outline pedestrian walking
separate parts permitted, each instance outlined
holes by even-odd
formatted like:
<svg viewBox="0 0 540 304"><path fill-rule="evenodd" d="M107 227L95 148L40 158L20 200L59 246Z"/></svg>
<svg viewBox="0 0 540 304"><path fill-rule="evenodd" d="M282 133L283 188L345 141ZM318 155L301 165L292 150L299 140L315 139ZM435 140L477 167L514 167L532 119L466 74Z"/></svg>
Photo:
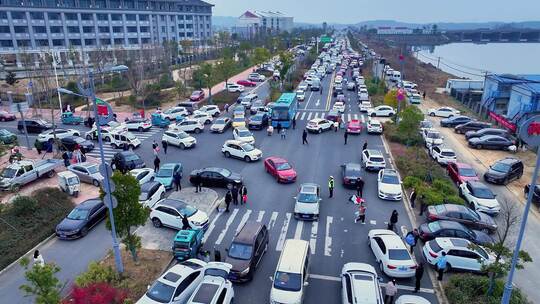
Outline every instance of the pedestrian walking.
<svg viewBox="0 0 540 304"><path fill-rule="evenodd" d="M319 92L320 90L320 95L323 95L323 88L321 84L320 87Z"/></svg>
<svg viewBox="0 0 540 304"><path fill-rule="evenodd" d="M182 230L187 230L191 229L191 227L188 219L187 216L183 216L182 219Z"/></svg>
<svg viewBox="0 0 540 304"><path fill-rule="evenodd" d="M293 131L296 127L296 114L293 118L292 123L292 125Z"/></svg>
<svg viewBox="0 0 540 304"><path fill-rule="evenodd" d="M159 169L160 165L160 160L158 156L155 156L154 163L154 170L156 173Z"/></svg>
<svg viewBox="0 0 540 304"><path fill-rule="evenodd" d="M219 250L215 248L214 249L214 261L217 262L221 262L221 255L220 250Z"/></svg>
<svg viewBox="0 0 540 304"><path fill-rule="evenodd" d="M436 264L437 266L438 275L437 279L441 282L443 278L443 274L446 269L447 265L447 261L446 254L443 250L441 257L440 255L439 259Z"/></svg>
<svg viewBox="0 0 540 304"><path fill-rule="evenodd" d="M228 114L229 105L227 104L225 104L224 107L225 112L227 112Z"/></svg>
<svg viewBox="0 0 540 304"><path fill-rule="evenodd" d="M347 132L344 132L344 145L346 145L347 144L348 134Z"/></svg>
<svg viewBox="0 0 540 304"><path fill-rule="evenodd" d="M280 123L278 121L276 128L278 134L281 134L282 127Z"/></svg>
<svg viewBox="0 0 540 304"><path fill-rule="evenodd" d="M40 141L36 139L34 146L36 149L39 155L42 153L43 147L43 143Z"/></svg>
<svg viewBox="0 0 540 304"><path fill-rule="evenodd" d="M156 142L154 138L152 145L152 149L155 150L158 146L157 142Z"/></svg>
<svg viewBox="0 0 540 304"><path fill-rule="evenodd" d="M247 202L248 197L247 194L247 188L244 184L241 188L241 192L240 190L241 196L241 202L242 204L246 204Z"/></svg>
<svg viewBox="0 0 540 304"><path fill-rule="evenodd" d="M287 129L283 128L280 133L281 139L286 139L286 130Z"/></svg>
<svg viewBox="0 0 540 304"><path fill-rule="evenodd" d="M176 191L181 191L181 177L182 179L180 172L177 171L174 175L173 177L175 186L176 187Z"/></svg>
<svg viewBox="0 0 540 304"><path fill-rule="evenodd" d="M392 214L391 215L390 220L388 224L388 230L392 230L393 231L395 230L395 226L398 221L398 214L397 210L393 210Z"/></svg>
<svg viewBox="0 0 540 304"><path fill-rule="evenodd" d="M70 159L67 151L66 151L62 154L62 158L64 162L65 167L67 168L70 164Z"/></svg>
<svg viewBox="0 0 540 304"><path fill-rule="evenodd" d="M78 145L76 145L73 153L74 159L76 163L80 163L82 162L82 158L81 151Z"/></svg>
<svg viewBox="0 0 540 304"><path fill-rule="evenodd" d="M333 124L334 131L337 132L339 128L339 122L337 121L336 120Z"/></svg>
<svg viewBox="0 0 540 304"><path fill-rule="evenodd" d="M36 250L34 251L33 260L35 265L44 266L45 264L44 260L42 256L39 251L40 250Z"/></svg>
<svg viewBox="0 0 540 304"><path fill-rule="evenodd" d="M230 190L228 190L225 196L226 209L225 212L230 212L229 209L230 204L232 200L232 195Z"/></svg>
<svg viewBox="0 0 540 304"><path fill-rule="evenodd" d="M394 299L398 291L395 279L393 279L387 283L385 289L385 295L384 304L392 304L394 301Z"/></svg>
<svg viewBox="0 0 540 304"><path fill-rule="evenodd" d="M362 178L360 177L358 177L356 181L356 186L357 196L362 197L363 197L363 192L364 182Z"/></svg>
<svg viewBox="0 0 540 304"><path fill-rule="evenodd" d="M164 152L164 154L167 154L168 142L164 140L162 141L162 145Z"/></svg>
<svg viewBox="0 0 540 304"><path fill-rule="evenodd" d="M414 291L415 293L419 291L420 290L420 286L421 280L423 276L424 272L424 263L422 262L420 262L417 267L415 271L415 289Z"/></svg>
<svg viewBox="0 0 540 304"><path fill-rule="evenodd" d="M366 140L363 145L362 150L363 151L367 149L368 145L367 140Z"/></svg>
<svg viewBox="0 0 540 304"><path fill-rule="evenodd" d="M365 202L364 200L360 198L360 204L359 209L357 212L357 216L355 219L355 223L358 223L356 222L361 221L362 224L365 224L365 220L366 210Z"/></svg>
<svg viewBox="0 0 540 304"><path fill-rule="evenodd" d="M308 144L307 137L307 132L304 128L302 136L302 144L305 145L303 144Z"/></svg>
<svg viewBox="0 0 540 304"><path fill-rule="evenodd" d="M423 94L423 99L427 98L426 97L426 91L424 91Z"/></svg>
<svg viewBox="0 0 540 304"><path fill-rule="evenodd" d="M202 191L202 179L200 173L197 173L195 176L194 181L195 189L195 193Z"/></svg>
<svg viewBox="0 0 540 304"><path fill-rule="evenodd" d="M413 188L409 198L411 207L414 208L415 208L415 203L416 197L417 195L416 190L417 189Z"/></svg>
<svg viewBox="0 0 540 304"><path fill-rule="evenodd" d="M239 190L236 185L234 185L231 191L233 203L234 205L238 205L238 190Z"/></svg>
<svg viewBox="0 0 540 304"><path fill-rule="evenodd" d="M418 228L417 230L416 228L411 231L410 231L406 234L405 239L406 243L410 246L410 252L413 253L414 248L417 244L418 243L419 235Z"/></svg>
<svg viewBox="0 0 540 304"><path fill-rule="evenodd" d="M335 185L333 176L330 176L328 183L329 193L329 198L332 198L333 196L334 185Z"/></svg>

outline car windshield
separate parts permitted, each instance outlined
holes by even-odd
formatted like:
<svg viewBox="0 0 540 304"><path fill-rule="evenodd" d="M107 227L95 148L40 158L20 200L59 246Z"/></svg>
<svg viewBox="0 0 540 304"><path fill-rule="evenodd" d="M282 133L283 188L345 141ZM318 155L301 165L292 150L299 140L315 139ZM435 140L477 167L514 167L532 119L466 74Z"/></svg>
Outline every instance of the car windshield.
<svg viewBox="0 0 540 304"><path fill-rule="evenodd" d="M345 173L346 176L349 177L360 177L361 175L361 171L359 167L357 168L355 168L347 167Z"/></svg>
<svg viewBox="0 0 540 304"><path fill-rule="evenodd" d="M302 279L301 274L294 273L290 273L277 271L274 278L274 287L277 289L289 291L300 291L301 289L302 283Z"/></svg>
<svg viewBox="0 0 540 304"><path fill-rule="evenodd" d="M254 115L256 116L252 116L251 119L253 121L262 121L262 116L258 115Z"/></svg>
<svg viewBox="0 0 540 304"><path fill-rule="evenodd" d="M157 177L171 177L173 174L173 169L163 168L164 169L160 169L157 174Z"/></svg>
<svg viewBox="0 0 540 304"><path fill-rule="evenodd" d="M233 242L230 247L229 249L228 256L235 259L245 260L249 260L251 258L253 250L253 246L247 244L237 243Z"/></svg>
<svg viewBox="0 0 540 304"><path fill-rule="evenodd" d="M93 166L86 167L87 171L91 174L99 173L97 172L99 171L98 166L95 165Z"/></svg>
<svg viewBox="0 0 540 304"><path fill-rule="evenodd" d="M433 125L431 121L422 121L420 125L421 128L429 128L433 127Z"/></svg>
<svg viewBox="0 0 540 304"><path fill-rule="evenodd" d="M475 246L475 251L484 258L487 259L489 258L489 256L487 252L481 247L477 246Z"/></svg>
<svg viewBox="0 0 540 304"><path fill-rule="evenodd" d="M491 168L492 170L504 173L508 172L510 168L510 165L503 163L495 163L495 164L491 166Z"/></svg>
<svg viewBox="0 0 540 304"><path fill-rule="evenodd" d="M67 218L73 220L81 220L86 219L89 213L89 210L85 209L75 208L68 214Z"/></svg>
<svg viewBox="0 0 540 304"><path fill-rule="evenodd" d="M239 136L242 137L248 137L252 136L252 133L246 130L239 130L238 133Z"/></svg>
<svg viewBox="0 0 540 304"><path fill-rule="evenodd" d="M376 162L381 163L379 162L384 162L384 158L382 157L370 157L369 160L371 162Z"/></svg>
<svg viewBox="0 0 540 304"><path fill-rule="evenodd" d="M389 259L392 260L411 260L411 258L407 249L389 249L388 254L389 252Z"/></svg>
<svg viewBox="0 0 540 304"><path fill-rule="evenodd" d="M138 155L134 154L129 154L125 155L125 160L128 161L134 161L139 159Z"/></svg>
<svg viewBox="0 0 540 304"><path fill-rule="evenodd" d="M391 184L400 184L398 176L391 174L383 174L382 179L382 183Z"/></svg>
<svg viewBox="0 0 540 304"><path fill-rule="evenodd" d="M189 217L196 213L197 211L197 209L191 206L187 206L179 211L179 212L185 216Z"/></svg>
<svg viewBox="0 0 540 304"><path fill-rule="evenodd" d="M244 117L235 117L234 120L234 122L244 122Z"/></svg>
<svg viewBox="0 0 540 304"><path fill-rule="evenodd" d="M281 163L277 163L276 165L276 169L279 171L292 169L291 168L291 167L289 163L285 162Z"/></svg>
<svg viewBox="0 0 540 304"><path fill-rule="evenodd" d="M175 289L174 287L163 283L159 281L156 281L150 288L147 292L146 295L151 299L157 302L162 303L169 303L171 299Z"/></svg>
<svg viewBox="0 0 540 304"><path fill-rule="evenodd" d="M1 130L0 131L0 135L8 136L12 134L8 131L4 129L3 129Z"/></svg>
<svg viewBox="0 0 540 304"><path fill-rule="evenodd" d="M427 135L427 137L433 139L437 139L441 138L441 136L439 132L429 132Z"/></svg>
<svg viewBox="0 0 540 304"><path fill-rule="evenodd" d="M249 152L254 150L255 149L253 145L249 144L244 144L240 146L242 147L242 148L245 152Z"/></svg>
<svg viewBox="0 0 540 304"><path fill-rule="evenodd" d="M149 192L141 192L139 196L139 201L144 201L148 200L149 196Z"/></svg>
<svg viewBox="0 0 540 304"><path fill-rule="evenodd" d="M217 170L216 168L216 172L219 174L220 174L225 177L229 177L232 173L227 169L222 168L218 168Z"/></svg>
<svg viewBox="0 0 540 304"><path fill-rule="evenodd" d="M429 224L428 222L428 227L430 231L437 231L441 229L441 227L439 223L437 222L430 222Z"/></svg>
<svg viewBox="0 0 540 304"><path fill-rule="evenodd" d="M474 196L480 198L487 199L491 199L495 198L495 196L492 191L488 188L487 187L485 188L481 187L483 188L478 188L474 189Z"/></svg>
<svg viewBox="0 0 540 304"><path fill-rule="evenodd" d="M298 194L297 200L298 202L307 203L316 203L318 200L317 194L315 193L306 193L302 192Z"/></svg>
<svg viewBox="0 0 540 304"><path fill-rule="evenodd" d="M213 123L218 124L224 124L226 123L226 119L222 118L218 119Z"/></svg>
<svg viewBox="0 0 540 304"><path fill-rule="evenodd" d="M272 119L278 121L288 120L289 118L289 109L287 108L278 108L274 107L272 113Z"/></svg>
<svg viewBox="0 0 540 304"><path fill-rule="evenodd" d="M16 174L18 170L13 168L5 168L0 175L1 177L6 178L11 178L15 177Z"/></svg>
<svg viewBox="0 0 540 304"><path fill-rule="evenodd" d="M441 151L441 155L447 157L455 157L455 153L452 151L443 151L442 153Z"/></svg>
<svg viewBox="0 0 540 304"><path fill-rule="evenodd" d="M476 172L471 168L460 168L459 171L460 176L469 177L474 177L476 176Z"/></svg>

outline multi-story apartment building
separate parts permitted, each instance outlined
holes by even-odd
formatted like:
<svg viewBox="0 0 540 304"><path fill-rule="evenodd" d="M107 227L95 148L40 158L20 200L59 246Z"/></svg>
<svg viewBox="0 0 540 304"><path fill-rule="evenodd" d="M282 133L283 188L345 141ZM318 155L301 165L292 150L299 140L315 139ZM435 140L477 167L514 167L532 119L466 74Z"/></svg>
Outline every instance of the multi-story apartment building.
<svg viewBox="0 0 540 304"><path fill-rule="evenodd" d="M248 39L262 33L277 33L285 31L291 31L294 26L293 17L289 17L280 12L247 11L238 18L237 24L233 30L236 33L241 37Z"/></svg>
<svg viewBox="0 0 540 304"><path fill-rule="evenodd" d="M65 52L70 48L87 51L91 51L96 48L105 49L121 48L126 49L138 49L147 44L159 44L165 41L192 40L196 43L203 43L212 37L211 20L213 5L200 0L0 0L0 54L11 54L18 56L21 52L30 53L39 53L45 51Z"/></svg>

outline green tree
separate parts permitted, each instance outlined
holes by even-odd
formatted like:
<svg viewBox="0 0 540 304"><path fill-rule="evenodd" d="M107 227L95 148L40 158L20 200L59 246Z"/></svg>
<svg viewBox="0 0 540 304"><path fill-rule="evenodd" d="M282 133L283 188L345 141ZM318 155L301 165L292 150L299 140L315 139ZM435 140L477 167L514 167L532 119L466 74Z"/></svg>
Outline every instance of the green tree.
<svg viewBox="0 0 540 304"><path fill-rule="evenodd" d="M256 65L260 65L270 59L271 55L270 51L268 49L261 47L259 47L254 49L253 59L253 63Z"/></svg>
<svg viewBox="0 0 540 304"><path fill-rule="evenodd" d="M285 51L280 53L279 57L282 64L280 68L280 76L285 80L288 75L289 70L293 64L294 63L293 54L289 52Z"/></svg>
<svg viewBox="0 0 540 304"><path fill-rule="evenodd" d="M398 114L400 121L397 128L397 132L399 136L406 140L404 142L418 141L419 137L419 127L420 123L423 119L423 114L420 109L415 106L410 106L403 110Z"/></svg>
<svg viewBox="0 0 540 304"><path fill-rule="evenodd" d="M397 109L398 102L397 95L397 91L396 89L392 89L387 92L384 97L384 104L392 107L395 109ZM406 105L406 97L405 99L401 101L401 108L403 109Z"/></svg>
<svg viewBox="0 0 540 304"><path fill-rule="evenodd" d="M198 89L207 88L209 91L209 103L213 102L212 101L212 86L216 84L217 80L219 77L218 73L216 69L213 65L208 63L203 63L193 74L192 78L196 87L200 88Z"/></svg>
<svg viewBox="0 0 540 304"><path fill-rule="evenodd" d="M228 79L236 74L236 70L235 68L236 64L232 58L226 58L219 62L215 67L215 71L220 79L226 80L225 81L227 88L228 88Z"/></svg>
<svg viewBox="0 0 540 304"><path fill-rule="evenodd" d="M31 268L28 258L23 258L20 263L25 269L25 276L27 283L20 286L19 289L23 291L28 296L35 296L35 303L40 304L60 304L61 296L60 292L64 286L55 275L61 270L57 265L48 263L47 263L42 266L35 263Z"/></svg>
<svg viewBox="0 0 540 304"><path fill-rule="evenodd" d="M137 249L141 247L140 237L133 234L135 228L145 224L149 214L150 210L139 203L139 197L141 192L139 182L130 174L125 175L116 170L110 179L115 183L116 188L113 194L116 198L118 202L118 206L114 210L114 219L116 228L116 232L118 236L126 246L126 248L131 254L134 261L137 261ZM107 228L111 229L110 219L108 217L107 222ZM101 189L101 197L103 198L105 194Z"/></svg>
<svg viewBox="0 0 540 304"><path fill-rule="evenodd" d="M17 81L15 72L9 71L6 76L5 78L5 82L9 85L11 86L15 84Z"/></svg>
<svg viewBox="0 0 540 304"><path fill-rule="evenodd" d="M175 91L179 99L180 99L184 98L187 93L187 88L184 82L180 80L175 82Z"/></svg>

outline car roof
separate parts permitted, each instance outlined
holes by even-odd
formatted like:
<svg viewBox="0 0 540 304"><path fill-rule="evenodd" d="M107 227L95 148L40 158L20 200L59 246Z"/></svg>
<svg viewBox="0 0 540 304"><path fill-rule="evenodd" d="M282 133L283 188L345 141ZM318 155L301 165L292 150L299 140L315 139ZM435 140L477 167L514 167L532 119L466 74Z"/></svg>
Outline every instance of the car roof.
<svg viewBox="0 0 540 304"><path fill-rule="evenodd" d="M151 190L151 189L157 185L161 185L161 183L157 181L150 181L145 183L140 186L141 190L141 192L147 192Z"/></svg>
<svg viewBox="0 0 540 304"><path fill-rule="evenodd" d="M463 227L463 225L461 223L449 220L439 220L435 222L438 222L441 227L441 228L450 229L462 229Z"/></svg>
<svg viewBox="0 0 540 304"><path fill-rule="evenodd" d="M300 193L317 194L317 190L319 187L319 185L314 183L304 183L300 185Z"/></svg>
<svg viewBox="0 0 540 304"><path fill-rule="evenodd" d="M371 156L381 156L381 157L383 156L382 152L378 151L380 150L371 149L367 149L368 154Z"/></svg>
<svg viewBox="0 0 540 304"><path fill-rule="evenodd" d="M272 156L267 158L268 160L272 160L275 163L280 163L289 162L285 159L280 157L274 156Z"/></svg>
<svg viewBox="0 0 540 304"><path fill-rule="evenodd" d="M353 119L348 122L351 124L358 124L361 122L357 119Z"/></svg>
<svg viewBox="0 0 540 304"><path fill-rule="evenodd" d="M471 168L472 170L472 166L466 163L455 162L455 165L459 168Z"/></svg>
<svg viewBox="0 0 540 304"><path fill-rule="evenodd" d="M349 162L344 164L346 169L350 169L359 170L361 169L361 165L359 163L355 163Z"/></svg>
<svg viewBox="0 0 540 304"><path fill-rule="evenodd" d="M470 185L472 188L479 189L489 189L489 187L483 183L479 181L478 181L469 180L465 182Z"/></svg>
<svg viewBox="0 0 540 304"><path fill-rule="evenodd" d="M182 200L169 198L166 198L161 200L155 205L158 206L162 205L164 206L168 206L174 208L178 210L185 208L188 204Z"/></svg>
<svg viewBox="0 0 540 304"><path fill-rule="evenodd" d="M258 222L254 221L247 221L236 235L233 240L233 242L247 244L252 244L257 236L259 231L261 230L264 225Z"/></svg>
<svg viewBox="0 0 540 304"><path fill-rule="evenodd" d="M103 204L102 200L98 198L93 198L84 201L75 207L77 209L91 209L98 205Z"/></svg>
<svg viewBox="0 0 540 304"><path fill-rule="evenodd" d="M86 168L94 166L97 166L97 164L88 162L80 162L82 163L78 163L74 165L80 166Z"/></svg>
<svg viewBox="0 0 540 304"><path fill-rule="evenodd" d="M396 170L394 169L389 169L386 168L382 169L382 174L385 175L393 175L398 176L398 174Z"/></svg>
<svg viewBox="0 0 540 304"><path fill-rule="evenodd" d="M519 162L523 162L521 160L516 158L511 157L507 157L496 161L496 163L497 163L514 164Z"/></svg>
<svg viewBox="0 0 540 304"><path fill-rule="evenodd" d="M443 237L439 237L441 238L435 238L436 243L442 248L446 249L451 248L461 248L470 250L469 246L471 243L469 240L461 238Z"/></svg>
<svg viewBox="0 0 540 304"><path fill-rule="evenodd" d="M327 119L319 118L315 118L313 119L312 119L308 122L319 122Z"/></svg>
<svg viewBox="0 0 540 304"><path fill-rule="evenodd" d="M160 169L166 168L165 169L171 168L169 169L173 169L176 166L181 164L178 163L166 163L162 165L161 164Z"/></svg>
<svg viewBox="0 0 540 304"><path fill-rule="evenodd" d="M394 232L386 229L375 229L368 232L373 236L377 236L381 238L386 245L387 249L406 249L406 247L401 237Z"/></svg>

